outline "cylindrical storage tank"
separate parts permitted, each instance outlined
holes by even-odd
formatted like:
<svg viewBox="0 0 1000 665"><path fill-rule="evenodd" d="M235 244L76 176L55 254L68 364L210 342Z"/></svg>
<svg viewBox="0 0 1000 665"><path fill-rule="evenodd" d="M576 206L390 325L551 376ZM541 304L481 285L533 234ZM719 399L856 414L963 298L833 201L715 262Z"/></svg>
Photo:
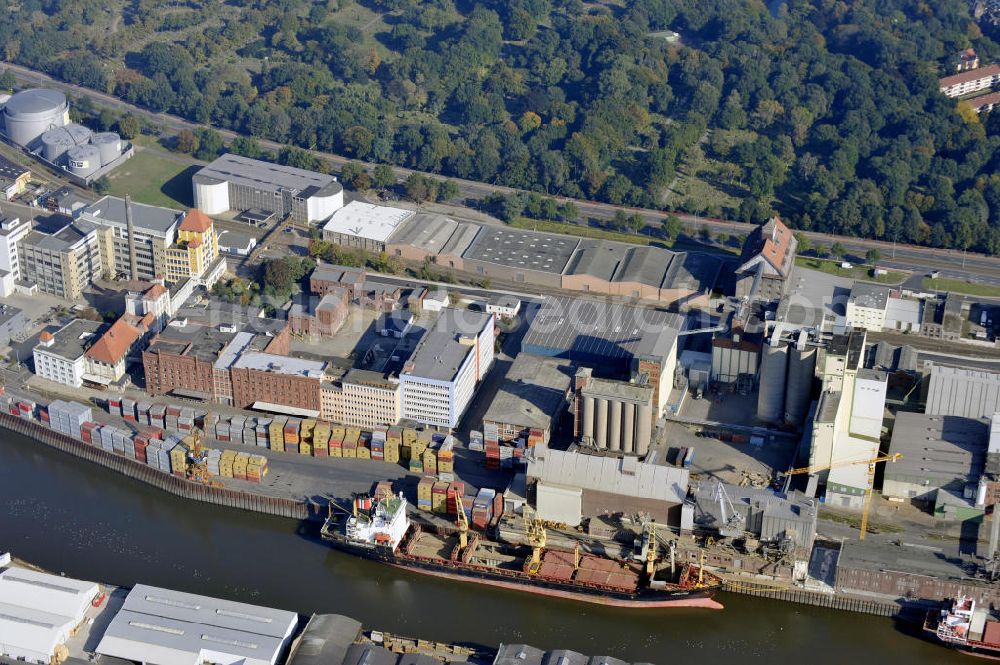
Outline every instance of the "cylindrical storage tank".
<svg viewBox="0 0 1000 665"><path fill-rule="evenodd" d="M64 154L73 147L86 144L92 135L92 131L78 124L71 124L64 127L53 128L44 133L41 138L43 157L47 160L54 163Z"/></svg>
<svg viewBox="0 0 1000 665"><path fill-rule="evenodd" d="M635 453L641 457L646 455L649 449L652 431L652 405L640 405L637 410L635 441Z"/></svg>
<svg viewBox="0 0 1000 665"><path fill-rule="evenodd" d="M193 193L195 208L209 215L216 215L224 213L230 209L229 192L229 184L225 181L196 173L192 178Z"/></svg>
<svg viewBox="0 0 1000 665"><path fill-rule="evenodd" d="M5 133L11 140L19 145L27 147L34 143L42 134L53 127L62 127L69 123L67 98L62 92L49 89L31 89L15 93L5 104L3 113Z"/></svg>
<svg viewBox="0 0 1000 665"><path fill-rule="evenodd" d="M788 370L785 399L785 421L790 424L797 425L801 423L809 407L817 357L817 349L812 347L802 349L794 348L789 348Z"/></svg>
<svg viewBox="0 0 1000 665"><path fill-rule="evenodd" d="M69 172L74 175L85 178L93 174L99 170L101 166L100 152L96 146L90 145L82 145L70 149L66 152L68 164Z"/></svg>
<svg viewBox="0 0 1000 665"><path fill-rule="evenodd" d="M596 403L595 438L595 443L599 448L606 449L608 444L607 438L608 432L608 402L606 399L596 398Z"/></svg>
<svg viewBox="0 0 1000 665"><path fill-rule="evenodd" d="M608 437L608 446L610 450L615 451L621 450L623 403L616 400L609 403L610 419Z"/></svg>
<svg viewBox="0 0 1000 665"><path fill-rule="evenodd" d="M114 132L102 132L93 134L91 138L91 143L97 147L100 153L102 166L106 166L121 156L122 149L120 135Z"/></svg>
<svg viewBox="0 0 1000 665"><path fill-rule="evenodd" d="M582 437L585 442L593 443L594 439L595 405L595 399L591 396L583 396L583 418Z"/></svg>
<svg viewBox="0 0 1000 665"><path fill-rule="evenodd" d="M766 422L780 422L784 416L787 358L787 346L777 346L765 345L762 350L757 413L758 418Z"/></svg>
<svg viewBox="0 0 1000 665"><path fill-rule="evenodd" d="M630 402L623 405L622 424L622 451L626 453L630 453L634 452L634 439L635 427L636 405Z"/></svg>

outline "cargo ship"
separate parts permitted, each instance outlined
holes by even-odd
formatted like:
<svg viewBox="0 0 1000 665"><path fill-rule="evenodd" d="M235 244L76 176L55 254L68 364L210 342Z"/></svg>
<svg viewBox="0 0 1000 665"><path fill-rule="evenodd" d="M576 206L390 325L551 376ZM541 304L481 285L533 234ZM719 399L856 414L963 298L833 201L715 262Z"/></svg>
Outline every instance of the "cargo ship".
<svg viewBox="0 0 1000 665"><path fill-rule="evenodd" d="M395 567L451 580L482 584L554 597L603 605L632 608L696 607L719 609L723 606L712 598L722 582L699 566L691 564L680 566L676 575L657 567L654 527L647 529L643 538L643 561L622 561L579 551L546 547L546 531L540 519L525 517L528 545L499 543L469 529L464 510L459 510L456 528L421 526L410 521L407 499L391 493L376 497L355 497L350 511L338 513L331 511L321 530L321 536L336 548Z"/></svg>
<svg viewBox="0 0 1000 665"><path fill-rule="evenodd" d="M993 659L1000 659L1000 619L987 607L980 606L970 597L960 597L948 601L941 607L928 612L924 626L925 635L946 646L973 655Z"/></svg>

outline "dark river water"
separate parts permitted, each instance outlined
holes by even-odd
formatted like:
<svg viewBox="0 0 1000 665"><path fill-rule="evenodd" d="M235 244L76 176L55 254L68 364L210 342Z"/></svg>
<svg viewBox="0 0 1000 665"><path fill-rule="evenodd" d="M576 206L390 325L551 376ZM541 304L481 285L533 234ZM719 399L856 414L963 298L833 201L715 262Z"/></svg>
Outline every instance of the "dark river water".
<svg viewBox="0 0 1000 665"><path fill-rule="evenodd" d="M411 636L494 646L501 642L525 642L544 649L569 648L589 655L602 654L665 665L676 663L864 664L969 663L969 658L917 638L914 631L891 620L731 595L722 595L723 611L687 609L640 611L596 607L429 578L385 567L332 550L317 539L316 526L188 502L159 492L100 468L0 430L0 548L51 570L76 577L122 585L144 583L297 611L347 614L374 628Z"/></svg>

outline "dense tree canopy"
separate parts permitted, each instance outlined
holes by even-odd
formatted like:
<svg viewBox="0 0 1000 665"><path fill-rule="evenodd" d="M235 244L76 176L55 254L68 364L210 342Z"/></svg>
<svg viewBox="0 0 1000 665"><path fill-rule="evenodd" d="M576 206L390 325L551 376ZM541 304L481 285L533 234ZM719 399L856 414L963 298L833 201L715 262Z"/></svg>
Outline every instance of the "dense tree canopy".
<svg viewBox="0 0 1000 665"><path fill-rule="evenodd" d="M1000 252L1000 112L983 117L938 93L937 81L954 52L973 45L986 63L1000 54L997 44L971 18L966 3L917 0L791 0L770 12L762 0L634 0L607 4L562 0L328 0L230 0L111 0L23 0L19 11L0 14L0 39L7 58L145 106L295 146L559 195L597 199L620 205L660 207L684 160L697 153L723 164L727 182L739 184L740 206L718 212L755 222L777 208L798 228ZM280 156L285 163L321 167L307 152L291 149ZM199 151L214 148L212 135L198 135ZM252 140L242 140L240 152L260 150Z"/></svg>

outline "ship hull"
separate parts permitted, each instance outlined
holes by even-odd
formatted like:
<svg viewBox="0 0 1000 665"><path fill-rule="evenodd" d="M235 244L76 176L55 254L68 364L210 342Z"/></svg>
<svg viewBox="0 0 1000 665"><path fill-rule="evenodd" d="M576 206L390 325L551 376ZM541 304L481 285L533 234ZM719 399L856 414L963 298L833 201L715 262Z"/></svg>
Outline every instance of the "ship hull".
<svg viewBox="0 0 1000 665"><path fill-rule="evenodd" d="M936 613L932 611L925 622L923 630L925 638L940 646L959 652L965 655L991 660L1000 660L1000 647L973 641L954 641L943 639L938 635L936 623L931 616Z"/></svg>
<svg viewBox="0 0 1000 665"><path fill-rule="evenodd" d="M658 590L648 589L633 593L578 587L570 583L552 582L540 579L526 579L515 574L494 573L480 567L465 566L460 563L438 562L408 557L384 548L361 546L350 543L341 538L333 537L327 540L334 548L400 569L424 575L461 582L479 584L550 597L606 606L637 609L673 608L688 607L715 609L723 609L722 604L713 599L715 588Z"/></svg>

